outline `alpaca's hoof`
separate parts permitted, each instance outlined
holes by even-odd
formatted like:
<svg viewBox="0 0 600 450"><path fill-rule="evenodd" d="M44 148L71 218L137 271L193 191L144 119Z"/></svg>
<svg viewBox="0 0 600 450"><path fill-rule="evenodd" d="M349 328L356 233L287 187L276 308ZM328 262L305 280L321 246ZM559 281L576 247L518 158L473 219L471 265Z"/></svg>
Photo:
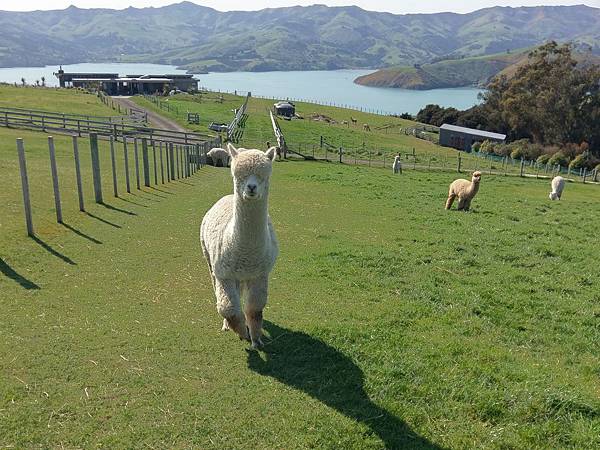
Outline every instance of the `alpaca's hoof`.
<svg viewBox="0 0 600 450"><path fill-rule="evenodd" d="M227 319L223 319L223 323L221 331L227 331L231 329L228 322L227 323Z"/></svg>
<svg viewBox="0 0 600 450"><path fill-rule="evenodd" d="M252 342L251 349L256 350L260 349L260 348L264 347L264 344L261 339L257 339L259 340Z"/></svg>

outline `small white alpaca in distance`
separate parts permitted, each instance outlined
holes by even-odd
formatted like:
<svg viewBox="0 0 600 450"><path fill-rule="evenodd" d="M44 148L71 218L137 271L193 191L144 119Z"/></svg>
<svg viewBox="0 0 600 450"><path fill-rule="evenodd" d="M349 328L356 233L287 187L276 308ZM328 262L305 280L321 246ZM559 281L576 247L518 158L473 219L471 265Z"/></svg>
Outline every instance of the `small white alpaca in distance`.
<svg viewBox="0 0 600 450"><path fill-rule="evenodd" d="M221 198L204 216L201 226L201 243L204 256L207 260L213 283L219 313L223 318L223 330L233 329L241 339L251 340L253 350L263 345L262 339L263 310L267 302L268 278L278 255L278 244L268 212L269 185L273 161L276 155L276 147L271 147L265 152L254 150L236 149L232 144L228 144L228 150L231 157L231 171L234 183L234 193ZM242 294L246 297L242 311Z"/></svg>
<svg viewBox="0 0 600 450"><path fill-rule="evenodd" d="M551 187L552 189L550 194L549 195L549 199L552 200L560 200L565 186L565 180L564 178L560 176L555 176L551 182Z"/></svg>

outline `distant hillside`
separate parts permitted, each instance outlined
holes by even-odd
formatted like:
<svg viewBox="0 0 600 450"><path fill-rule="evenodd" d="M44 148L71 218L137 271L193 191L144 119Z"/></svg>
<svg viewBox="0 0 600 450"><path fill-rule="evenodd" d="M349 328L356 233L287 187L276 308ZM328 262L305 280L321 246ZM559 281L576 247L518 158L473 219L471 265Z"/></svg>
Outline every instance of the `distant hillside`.
<svg viewBox="0 0 600 450"><path fill-rule="evenodd" d="M354 81L361 85L379 87L388 87L420 90L472 86L483 86L500 72L527 60L527 52L518 52L513 54L502 54L483 57L449 60L413 67L405 67L384 69L358 78Z"/></svg>
<svg viewBox="0 0 600 450"><path fill-rule="evenodd" d="M129 8L122 10L68 8L60 11L0 12L0 67L86 62L121 61L164 63L173 64L192 71L228 71L305 70L396 67L449 58L468 58L535 46L549 39L585 43L600 55L600 9L585 6L513 8L495 7L464 14L447 13L398 15L366 11L356 7L329 7L321 5L306 7L272 8L259 11L222 12L187 2L160 8ZM427 76L423 73L423 82L416 80L416 85L428 83Z"/></svg>

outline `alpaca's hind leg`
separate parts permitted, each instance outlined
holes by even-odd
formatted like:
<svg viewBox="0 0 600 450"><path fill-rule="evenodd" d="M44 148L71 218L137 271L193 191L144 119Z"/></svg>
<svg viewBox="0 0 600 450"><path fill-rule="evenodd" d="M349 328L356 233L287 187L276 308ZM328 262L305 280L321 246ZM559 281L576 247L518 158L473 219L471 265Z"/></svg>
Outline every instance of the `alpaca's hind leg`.
<svg viewBox="0 0 600 450"><path fill-rule="evenodd" d="M205 246L204 242L201 238L201 246L203 253L208 265L212 283L213 285L213 290L214 288L216 293L215 278L212 266L209 252L208 251Z"/></svg>
<svg viewBox="0 0 600 450"><path fill-rule="evenodd" d="M248 329L247 329L244 316L241 311L239 282L234 280L221 280L215 277L215 292L217 300L217 309L219 313L224 319L223 329L232 329L238 334L241 339L249 340Z"/></svg>
<svg viewBox="0 0 600 450"><path fill-rule="evenodd" d="M452 193L450 194L449 194L445 207L448 211L450 209L453 203L456 196L457 195Z"/></svg>
<svg viewBox="0 0 600 450"><path fill-rule="evenodd" d="M249 329L253 349L263 345L262 340L263 310L267 302L268 288L268 276L266 275L257 279L247 282L248 297L244 309L246 319Z"/></svg>

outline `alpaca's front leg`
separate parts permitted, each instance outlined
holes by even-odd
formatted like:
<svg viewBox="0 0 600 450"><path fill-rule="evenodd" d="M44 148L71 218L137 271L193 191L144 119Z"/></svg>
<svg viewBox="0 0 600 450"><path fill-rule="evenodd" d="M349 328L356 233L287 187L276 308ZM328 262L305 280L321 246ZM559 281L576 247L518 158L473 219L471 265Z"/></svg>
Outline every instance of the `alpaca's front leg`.
<svg viewBox="0 0 600 450"><path fill-rule="evenodd" d="M267 302L268 284L268 274L261 277L247 282L248 298L245 304L244 310L250 333L250 337L252 342L252 348L257 348L263 345L262 338L263 310Z"/></svg>
<svg viewBox="0 0 600 450"><path fill-rule="evenodd" d="M249 340L248 330L245 321L244 316L241 311L240 296L240 289L239 282L234 280L221 280L215 277L215 292L217 300L217 309L219 313L224 319L224 329L227 324L228 328L233 330L239 335L241 339Z"/></svg>

